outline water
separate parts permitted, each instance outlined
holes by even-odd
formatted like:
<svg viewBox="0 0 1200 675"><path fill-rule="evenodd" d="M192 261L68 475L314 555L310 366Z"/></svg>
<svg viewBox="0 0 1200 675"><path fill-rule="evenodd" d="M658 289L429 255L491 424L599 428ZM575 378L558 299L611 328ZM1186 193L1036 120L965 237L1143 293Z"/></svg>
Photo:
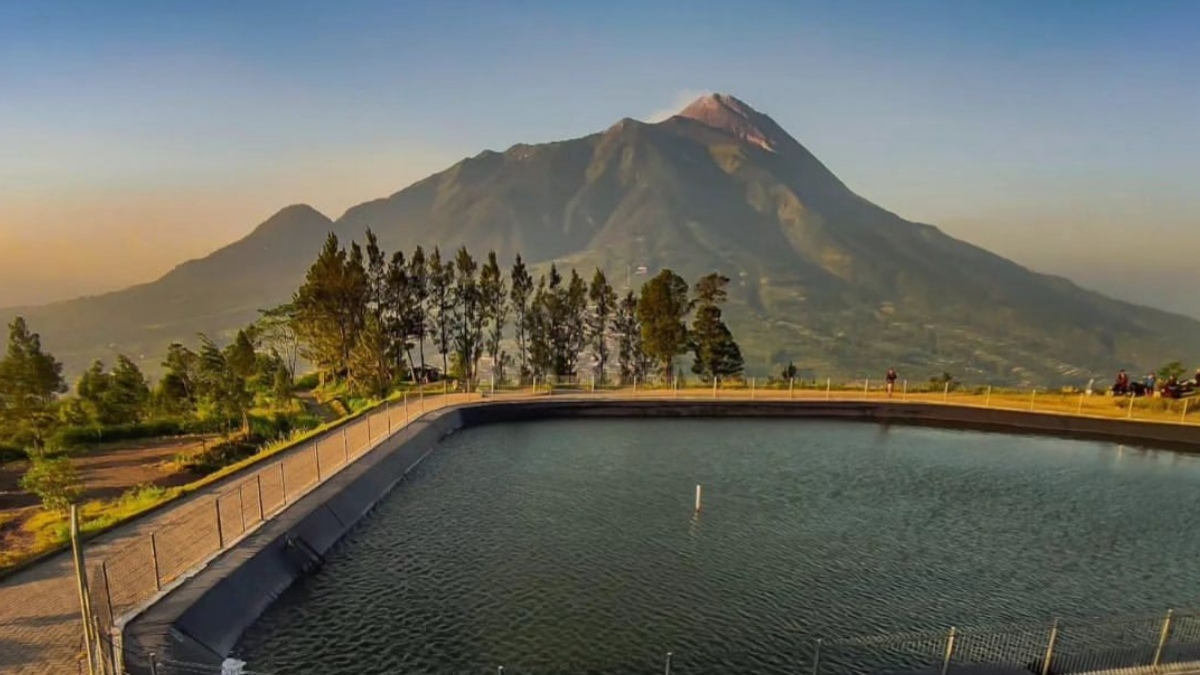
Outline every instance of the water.
<svg viewBox="0 0 1200 675"><path fill-rule="evenodd" d="M715 420L572 420L483 427L454 435L333 552L323 570L295 586L244 636L237 653L256 671L334 675L422 673L553 672L661 672L663 654L673 651L676 673L802 673L814 638L921 628L1046 620L1056 615L1106 615L1195 606L1200 587L1200 461L1191 456L1134 450L1109 444L854 423ZM704 485L704 511L693 513L694 485Z"/></svg>

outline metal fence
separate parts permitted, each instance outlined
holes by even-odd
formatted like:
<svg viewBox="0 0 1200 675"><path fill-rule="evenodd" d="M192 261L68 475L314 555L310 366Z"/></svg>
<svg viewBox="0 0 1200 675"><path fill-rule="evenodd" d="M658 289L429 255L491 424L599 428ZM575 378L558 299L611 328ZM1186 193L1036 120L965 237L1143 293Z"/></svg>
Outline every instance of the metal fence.
<svg viewBox="0 0 1200 675"><path fill-rule="evenodd" d="M1148 672L1164 672L1200 669L1200 614L1193 612L1178 613L1169 610L1163 615L1084 620L1057 620L1048 625L1029 625L890 634L814 643L811 675L873 675L885 673L934 673L1027 672L1037 675L1066 675L1130 669Z"/></svg>
<svg viewBox="0 0 1200 675"><path fill-rule="evenodd" d="M111 638L121 617L151 601L191 572L240 540L244 536L403 427L423 412L448 405L452 396L425 397L422 393L385 404L256 466L251 472L213 494L196 498L193 502L177 508L166 522L156 523L151 531L131 536L122 546L88 567L88 593L95 624L100 660L110 665L119 663Z"/></svg>

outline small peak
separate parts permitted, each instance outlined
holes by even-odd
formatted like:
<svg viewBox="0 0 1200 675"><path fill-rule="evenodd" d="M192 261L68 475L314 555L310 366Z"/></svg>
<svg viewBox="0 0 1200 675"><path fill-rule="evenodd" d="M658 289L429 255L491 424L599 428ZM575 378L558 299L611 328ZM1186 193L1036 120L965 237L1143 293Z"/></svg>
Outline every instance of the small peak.
<svg viewBox="0 0 1200 675"><path fill-rule="evenodd" d="M775 152L780 139L775 138L777 126L767 117L733 95L718 93L711 93L700 97L684 108L678 116L691 119L706 125L726 132L771 152Z"/></svg>
<svg viewBox="0 0 1200 675"><path fill-rule="evenodd" d="M290 205L281 209L257 227L253 233L260 236L277 234L306 229L314 229L325 228L332 224L332 220L308 204L299 203Z"/></svg>

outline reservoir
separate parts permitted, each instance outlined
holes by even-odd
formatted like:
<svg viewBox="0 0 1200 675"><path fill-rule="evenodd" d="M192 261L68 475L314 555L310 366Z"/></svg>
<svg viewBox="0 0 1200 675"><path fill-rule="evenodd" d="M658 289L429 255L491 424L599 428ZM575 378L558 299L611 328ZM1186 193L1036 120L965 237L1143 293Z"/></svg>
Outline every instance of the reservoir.
<svg viewBox="0 0 1200 675"><path fill-rule="evenodd" d="M1192 456L1083 441L833 421L721 419L579 419L491 425L454 433L329 554L323 568L294 586L243 636L236 653L253 671L363 675L418 673L578 673L662 672L664 654L674 652L674 673L803 673L815 639L910 630L1033 622L1047 624L1056 616L1109 616L1195 606L1200 583L1200 461ZM695 485L703 485L703 508L694 512Z"/></svg>

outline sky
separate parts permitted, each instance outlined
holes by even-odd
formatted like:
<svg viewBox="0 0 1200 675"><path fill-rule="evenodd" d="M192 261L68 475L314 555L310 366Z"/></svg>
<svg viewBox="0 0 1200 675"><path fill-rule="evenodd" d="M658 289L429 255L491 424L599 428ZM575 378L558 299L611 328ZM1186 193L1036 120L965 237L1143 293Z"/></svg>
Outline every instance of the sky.
<svg viewBox="0 0 1200 675"><path fill-rule="evenodd" d="M731 93L774 118L859 194L909 219L925 222L1040 271L1059 273L1111 294L1200 316L1200 74L1200 1L892 0L807 0L542 2L533 0L343 1L109 0L0 0L0 306L43 302L152 280L183 260L201 256L246 234L282 206L304 201L335 218L355 203L388 195L479 150L579 136L606 128L622 117L661 119L705 91Z"/></svg>

